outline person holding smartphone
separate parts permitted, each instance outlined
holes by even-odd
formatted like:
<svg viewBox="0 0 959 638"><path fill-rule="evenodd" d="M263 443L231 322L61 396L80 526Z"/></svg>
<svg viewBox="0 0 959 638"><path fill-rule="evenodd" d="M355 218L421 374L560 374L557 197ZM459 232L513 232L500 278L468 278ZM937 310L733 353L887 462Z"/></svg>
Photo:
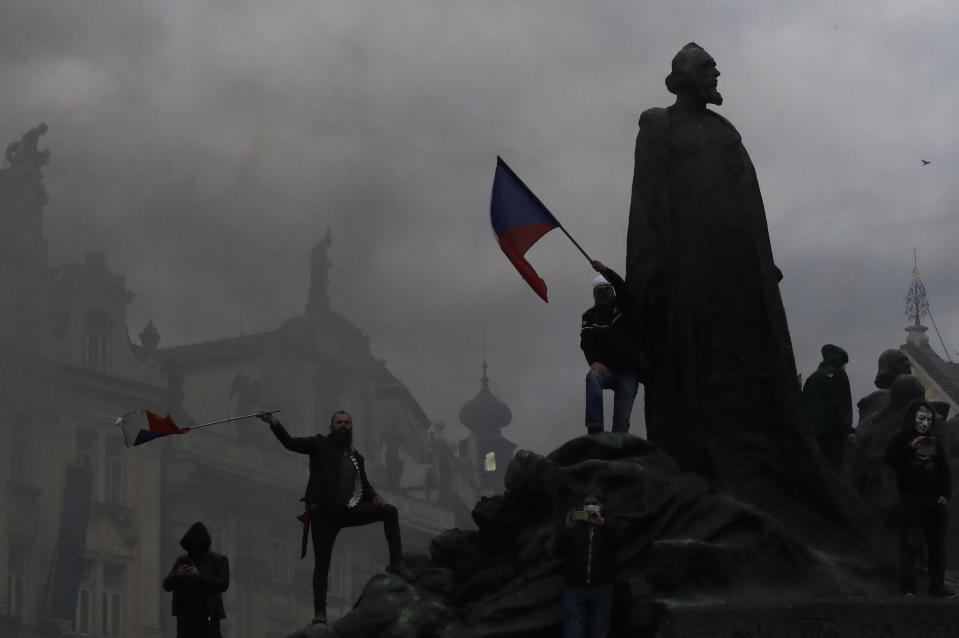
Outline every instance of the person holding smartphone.
<svg viewBox="0 0 959 638"><path fill-rule="evenodd" d="M562 603L563 615L562 622L564 638L608 638L610 631L614 598L615 556L620 544L620 539L614 525L609 522L605 506L605 497L600 489L591 486L583 495L581 508L568 510L557 532L553 547L554 554L562 558L565 587Z"/></svg>
<svg viewBox="0 0 959 638"><path fill-rule="evenodd" d="M921 553L924 536L928 547L929 594L936 597L956 595L945 589L944 582L948 500L951 496L951 478L948 461L941 443L935 437L936 412L933 405L920 399L910 403L905 410L903 429L889 440L886 452L886 463L894 469L901 500L901 534L900 557L901 586L903 595L914 596L916 589L916 571L915 564Z"/></svg>
<svg viewBox="0 0 959 638"><path fill-rule="evenodd" d="M172 614L177 617L177 638L221 638L220 623L225 616L222 595L228 589L230 577L228 557L211 551L211 536L203 523L198 521L193 524L180 540L180 545L187 553L177 558L170 572L163 581L164 590L172 592Z"/></svg>

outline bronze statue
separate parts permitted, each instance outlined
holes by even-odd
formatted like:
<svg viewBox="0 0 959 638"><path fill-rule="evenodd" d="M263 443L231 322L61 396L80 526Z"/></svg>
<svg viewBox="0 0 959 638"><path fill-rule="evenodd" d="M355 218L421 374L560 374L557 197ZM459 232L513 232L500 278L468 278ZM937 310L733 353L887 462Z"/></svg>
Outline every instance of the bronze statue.
<svg viewBox="0 0 959 638"><path fill-rule="evenodd" d="M802 424L798 374L778 284L783 276L773 260L764 207L755 170L734 125L707 107L722 104L715 60L699 45L690 42L675 55L665 87L677 97L672 107L646 110L639 119L628 233L626 285L631 299L637 300L632 322L639 345L638 357L649 361L652 369L645 375L645 408L648 439L666 450L683 468L699 473L727 494L761 507L791 525L813 531L824 518L835 521L834 530L865 538L871 533L862 522L871 515L831 468Z"/></svg>
<svg viewBox="0 0 959 638"><path fill-rule="evenodd" d="M773 260L763 204L755 171L734 125L706 106L723 103L716 84L720 74L712 57L695 43L689 43L675 56L665 85L677 98L671 107L646 110L640 118L629 221L627 256L627 287L631 297L643 303L635 319L654 369L645 389L648 437L697 470L710 462L705 458L691 459L688 453L702 445L698 434L677 424L677 407L682 406L682 420L723 419L730 428L768 428L771 414L743 420L744 412L756 412L756 398L786 394L798 398L797 372L778 283L782 275Z"/></svg>
<svg viewBox="0 0 959 638"><path fill-rule="evenodd" d="M10 142L5 151L5 158L10 167L22 172L40 178L40 169L49 163L50 150L38 150L39 137L47 132L48 126L44 123L40 123L37 127L26 132L19 141Z"/></svg>
<svg viewBox="0 0 959 638"><path fill-rule="evenodd" d="M33 195L40 206L48 204L49 198L42 183L42 174L41 169L49 163L50 153L48 149L38 150L39 138L48 131L48 126L41 122L38 126L25 132L20 140L9 143L4 151L4 158L8 165L4 171L9 173L9 178L24 185Z"/></svg>
<svg viewBox="0 0 959 638"><path fill-rule="evenodd" d="M329 312L330 306L328 293L329 271L333 266L328 256L328 252L333 240L329 227L323 239L316 244L312 250L310 258L311 274L308 302L306 306L306 314L323 314Z"/></svg>
<svg viewBox="0 0 959 638"><path fill-rule="evenodd" d="M861 424L872 415L883 409L888 402L890 389L893 383L899 376L911 374L911 364L906 354L897 349L888 349L881 354L878 360L878 371L873 383L877 389L859 400L857 406L859 413L859 423Z"/></svg>

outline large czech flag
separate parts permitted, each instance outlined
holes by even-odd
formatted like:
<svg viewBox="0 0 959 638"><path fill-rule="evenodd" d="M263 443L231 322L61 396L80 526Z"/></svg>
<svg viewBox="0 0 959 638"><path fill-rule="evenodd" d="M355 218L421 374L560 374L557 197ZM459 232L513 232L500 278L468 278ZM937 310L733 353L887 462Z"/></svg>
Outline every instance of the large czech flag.
<svg viewBox="0 0 959 638"><path fill-rule="evenodd" d="M502 158L498 157L492 189L490 207L490 215L492 227L502 250L520 274L540 297L547 303L547 286L524 257L529 248L545 234L561 225L545 206L507 165Z"/></svg>

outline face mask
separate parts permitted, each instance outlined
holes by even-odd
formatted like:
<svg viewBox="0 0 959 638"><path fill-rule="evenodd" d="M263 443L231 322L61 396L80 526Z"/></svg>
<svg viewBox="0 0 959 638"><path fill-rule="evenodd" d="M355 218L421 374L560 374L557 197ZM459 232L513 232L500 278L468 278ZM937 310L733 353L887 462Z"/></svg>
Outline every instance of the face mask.
<svg viewBox="0 0 959 638"><path fill-rule="evenodd" d="M931 428L933 420L933 415L927 412L920 411L915 414L915 428L917 432L923 435L927 434Z"/></svg>
<svg viewBox="0 0 959 638"><path fill-rule="evenodd" d="M601 506L593 504L584 504L584 511L593 513L600 514L601 510Z"/></svg>

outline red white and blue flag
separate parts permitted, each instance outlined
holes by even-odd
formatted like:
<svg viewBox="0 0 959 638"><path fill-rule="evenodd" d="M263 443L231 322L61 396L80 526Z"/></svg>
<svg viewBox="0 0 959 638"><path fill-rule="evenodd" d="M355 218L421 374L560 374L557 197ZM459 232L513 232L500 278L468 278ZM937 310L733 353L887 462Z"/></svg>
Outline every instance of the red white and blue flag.
<svg viewBox="0 0 959 638"><path fill-rule="evenodd" d="M562 226L546 207L498 155L491 195L490 208L491 223L501 249L524 279L544 301L548 301L546 283L526 260L524 256L531 246L549 231Z"/></svg>
<svg viewBox="0 0 959 638"><path fill-rule="evenodd" d="M184 434L192 428L181 428L176 425L169 415L162 417L152 411L145 409L128 413L118 418L115 423L121 428L125 445L129 448L140 445L161 437L173 434Z"/></svg>

